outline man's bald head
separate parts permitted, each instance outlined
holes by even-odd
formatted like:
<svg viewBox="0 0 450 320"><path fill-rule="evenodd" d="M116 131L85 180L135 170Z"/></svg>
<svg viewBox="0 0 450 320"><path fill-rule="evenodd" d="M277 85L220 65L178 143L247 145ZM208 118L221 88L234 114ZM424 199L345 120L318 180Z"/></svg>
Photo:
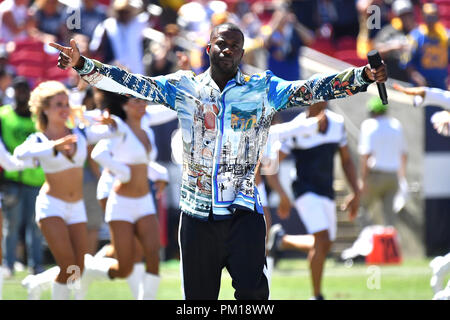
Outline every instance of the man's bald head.
<svg viewBox="0 0 450 320"><path fill-rule="evenodd" d="M242 40L244 43L244 35L241 29L236 25L232 23L224 23L216 26L212 29L210 36L210 41L211 41L216 37L219 32L224 31L232 31L237 32L242 36Z"/></svg>

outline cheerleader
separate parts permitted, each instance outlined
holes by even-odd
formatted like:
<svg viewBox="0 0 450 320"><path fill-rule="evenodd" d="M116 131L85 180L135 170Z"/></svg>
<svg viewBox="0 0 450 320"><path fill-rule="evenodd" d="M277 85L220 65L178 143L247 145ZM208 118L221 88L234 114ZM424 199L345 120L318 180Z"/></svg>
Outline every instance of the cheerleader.
<svg viewBox="0 0 450 320"><path fill-rule="evenodd" d="M111 266L102 263L103 259L97 261L98 270L105 272L111 278L127 278L132 273L136 259L136 252L135 235L139 241L146 261L145 273L142 279L142 293L137 295L139 299L155 299L160 280L159 273L159 227L153 198L149 188L148 179L148 166L151 160L155 158L156 151L153 133L147 125L143 125L142 120L146 112L146 102L140 99L130 98L124 105L126 128L125 134L121 137L114 138L100 141L95 147L91 154L92 158L111 173L114 180L112 190L105 189L108 194L105 210L105 221L109 224L112 244L118 263ZM105 182L100 179L99 184Z"/></svg>
<svg viewBox="0 0 450 320"><path fill-rule="evenodd" d="M14 155L21 160L28 159L38 160L45 173L46 179L36 200L36 221L44 236L60 270L52 284L52 299L70 299L72 289L76 289L76 298L82 298L84 294L79 281L82 275L92 277L95 271L90 272L85 266L84 259L88 249L86 218L82 187L83 177L83 167L87 154L87 146L103 138L116 136L121 134L120 124L111 117L99 117L99 124L83 128L75 126L72 130L66 125L71 114L68 97L68 91L62 83L55 81L48 81L40 84L32 92L30 98L30 109L36 120L37 132L29 136L26 141L15 149Z"/></svg>
<svg viewBox="0 0 450 320"><path fill-rule="evenodd" d="M153 140L151 141L152 149L150 155L150 162L148 166L148 179L152 182L154 190L156 188L156 199L161 194L168 182L168 173L166 168L160 165L155 162L157 155L157 148L151 126L161 125L178 118L176 112L160 105L147 105L145 114L141 120L141 125L150 131L149 137ZM135 238L135 253L133 269L131 273L126 279L129 285L134 298L141 299L143 292L143 280L145 273L145 265L142 260L144 256L142 247L136 236ZM105 211L107 200L115 179L113 173L104 167L97 185L97 199L101 208ZM108 92L104 92L104 102L105 108L109 113L125 119L126 115L123 108L128 101L127 97L113 93ZM96 255L96 257L107 257L116 258L115 250L113 244L106 244Z"/></svg>
<svg viewBox="0 0 450 320"><path fill-rule="evenodd" d="M129 99L124 96L105 92L105 102L101 105L108 106L79 114L78 118L85 122L90 123L103 112L106 110L109 114L123 118L127 117L122 107ZM29 300L35 300L40 299L42 292L51 287L51 280L58 274L60 269L56 266L45 271L37 275L29 275L22 281L22 285L27 289ZM143 295L143 281L145 273L145 265L142 261L144 255L139 241L135 236L135 252L133 272L126 279L130 287L132 294L135 299L142 299ZM148 127L151 132L150 125L161 125L176 118L176 113L172 111L157 105L147 106L147 111L142 120L142 125ZM153 161L151 161L148 167L148 178L156 188L156 198L163 191L168 182L168 173L166 168ZM97 198L102 209L105 212L106 202L114 182L114 175L105 167L98 182L97 191ZM108 260L110 264L116 263L114 246L107 244L95 254L95 262L102 258L113 258ZM156 159L157 153L156 144L151 133L152 145L151 160ZM93 279L88 279L88 277L84 277L83 282L85 292ZM84 263L88 263L93 260L87 259ZM103 279L107 279L106 275Z"/></svg>

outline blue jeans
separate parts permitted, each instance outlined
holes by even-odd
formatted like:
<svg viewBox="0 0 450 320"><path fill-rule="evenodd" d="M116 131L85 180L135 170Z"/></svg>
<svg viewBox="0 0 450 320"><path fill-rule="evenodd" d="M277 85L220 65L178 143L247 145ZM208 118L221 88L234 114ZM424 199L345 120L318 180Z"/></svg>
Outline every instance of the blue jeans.
<svg viewBox="0 0 450 320"><path fill-rule="evenodd" d="M27 265L35 269L42 267L42 258L43 254L42 241L42 235L35 221L35 201L41 187L34 187L21 184L11 183L6 183L3 194L3 208L4 229L3 250L5 265L12 270L16 259L16 250L21 226L25 226L25 243L27 251Z"/></svg>

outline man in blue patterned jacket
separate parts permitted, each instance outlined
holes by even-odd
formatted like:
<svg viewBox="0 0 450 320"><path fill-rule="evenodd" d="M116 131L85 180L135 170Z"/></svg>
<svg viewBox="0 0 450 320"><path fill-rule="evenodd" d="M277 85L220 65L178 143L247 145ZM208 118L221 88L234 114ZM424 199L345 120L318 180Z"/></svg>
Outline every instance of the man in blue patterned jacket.
<svg viewBox="0 0 450 320"><path fill-rule="evenodd" d="M244 38L242 31L235 25L227 23L213 28L207 50L210 60L210 69L197 76L189 71L180 71L165 76L151 77L128 73L124 70L81 56L74 39L67 48L54 43L50 45L61 51L58 66L62 68L72 67L89 83L101 89L130 95L167 106L178 113L183 142L183 170L180 202L181 212L179 237L182 267L183 292L186 299L218 299L222 269L226 267L232 278L236 299L268 299L269 292L265 270L265 226L262 209L255 184L255 172L264 148L272 118L276 111L291 107L300 106L306 107L317 101L346 97L366 90L369 84L376 81L383 82L387 79L384 64L375 70L368 67L350 68L340 73L321 77L317 76L305 81L286 81L277 77L269 71L249 76L243 74L239 68L244 52L243 48Z"/></svg>

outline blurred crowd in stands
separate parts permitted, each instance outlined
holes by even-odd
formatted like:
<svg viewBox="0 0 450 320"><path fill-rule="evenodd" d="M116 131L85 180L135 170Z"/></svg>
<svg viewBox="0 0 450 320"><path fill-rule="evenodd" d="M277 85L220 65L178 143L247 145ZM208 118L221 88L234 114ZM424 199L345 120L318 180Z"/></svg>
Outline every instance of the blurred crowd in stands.
<svg viewBox="0 0 450 320"><path fill-rule="evenodd" d="M282 78L292 80L301 78L299 59L302 47L306 46L354 65L365 65L367 52L374 48L378 49L389 67L390 77L420 85L447 88L448 62L448 34L446 28L450 26L450 0L425 1L421 0L301 0L286 1L250 0L201 1L164 0L2 0L0 4L0 93L5 103L11 98L6 92L12 77L22 75L30 80L33 87L40 81L52 79L62 81L70 87L77 86L77 75L69 70L63 72L56 67L57 52L45 44L55 42L67 45L70 38L76 38L84 55L126 68L132 72L153 76L172 72L180 68L193 70L198 73L207 69L208 61L204 48L207 44L212 26L228 21L240 25L246 36L245 46L246 52L244 62L262 69L269 69Z"/></svg>

